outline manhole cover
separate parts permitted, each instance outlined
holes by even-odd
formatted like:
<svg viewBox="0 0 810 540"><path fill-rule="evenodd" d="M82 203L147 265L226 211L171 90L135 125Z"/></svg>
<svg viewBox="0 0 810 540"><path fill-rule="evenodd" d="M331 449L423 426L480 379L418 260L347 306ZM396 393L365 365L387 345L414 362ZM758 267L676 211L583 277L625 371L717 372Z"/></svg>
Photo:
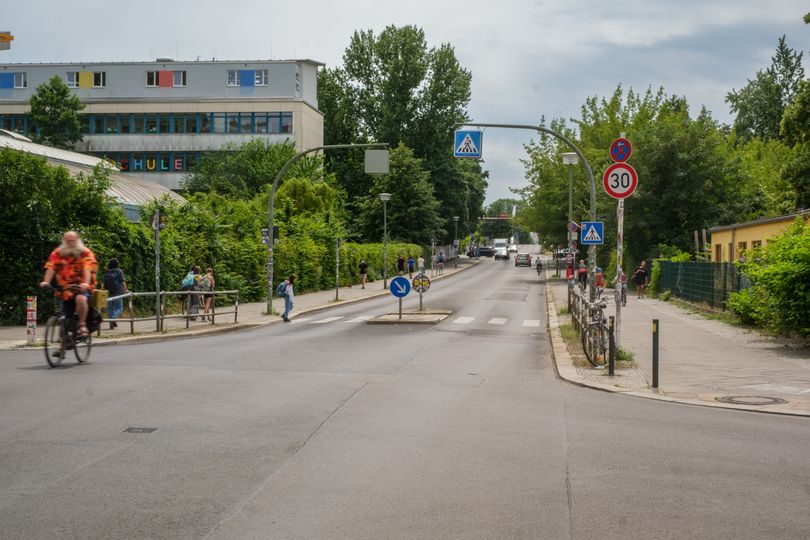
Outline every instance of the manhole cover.
<svg viewBox="0 0 810 540"><path fill-rule="evenodd" d="M126 429L122 432L127 433L151 433L157 430L157 428L147 427L131 427Z"/></svg>
<svg viewBox="0 0 810 540"><path fill-rule="evenodd" d="M725 403L743 405L768 405L789 403L784 399L762 396L725 396L723 397L714 398L718 401Z"/></svg>

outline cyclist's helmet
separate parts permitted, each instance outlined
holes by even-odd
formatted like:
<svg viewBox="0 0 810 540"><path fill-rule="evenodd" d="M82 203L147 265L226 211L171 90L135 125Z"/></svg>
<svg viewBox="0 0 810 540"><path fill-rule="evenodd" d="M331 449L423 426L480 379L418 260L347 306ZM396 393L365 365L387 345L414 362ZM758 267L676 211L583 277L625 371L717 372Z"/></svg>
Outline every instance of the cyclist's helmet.
<svg viewBox="0 0 810 540"><path fill-rule="evenodd" d="M602 273L602 269L598 267L596 269L596 273Z"/></svg>

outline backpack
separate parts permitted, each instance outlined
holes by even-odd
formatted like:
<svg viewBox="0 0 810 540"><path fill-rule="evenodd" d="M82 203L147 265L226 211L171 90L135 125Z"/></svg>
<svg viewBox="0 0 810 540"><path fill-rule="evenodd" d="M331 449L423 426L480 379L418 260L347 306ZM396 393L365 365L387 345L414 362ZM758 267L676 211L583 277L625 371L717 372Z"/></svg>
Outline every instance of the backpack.
<svg viewBox="0 0 810 540"><path fill-rule="evenodd" d="M286 288L287 282L285 281L279 284L277 288L277 296L280 297L286 297Z"/></svg>
<svg viewBox="0 0 810 540"><path fill-rule="evenodd" d="M121 287L120 277L118 271L114 270L109 270L104 274L103 281L104 290L105 289L111 292L117 292Z"/></svg>
<svg viewBox="0 0 810 540"><path fill-rule="evenodd" d="M86 319L86 325L89 332L92 333L98 331L103 321L102 317L100 313L97 309L93 307L89 307L88 312Z"/></svg>
<svg viewBox="0 0 810 540"><path fill-rule="evenodd" d="M194 284L194 274L190 271L183 279L181 283L181 285L184 289L184 290L193 286Z"/></svg>

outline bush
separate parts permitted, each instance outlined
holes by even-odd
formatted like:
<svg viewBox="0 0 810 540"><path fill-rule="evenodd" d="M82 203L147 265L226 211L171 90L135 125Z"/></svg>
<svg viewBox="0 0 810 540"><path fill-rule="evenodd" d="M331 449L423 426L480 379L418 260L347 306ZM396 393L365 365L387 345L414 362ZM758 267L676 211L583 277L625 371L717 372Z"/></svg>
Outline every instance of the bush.
<svg viewBox="0 0 810 540"><path fill-rule="evenodd" d="M671 298L672 292L669 290L665 290L659 295L660 300L667 302Z"/></svg>
<svg viewBox="0 0 810 540"><path fill-rule="evenodd" d="M731 293L727 301L727 308L745 324L755 325L765 327L770 327L775 319L775 315L771 307L766 291L761 286L755 285L739 292Z"/></svg>

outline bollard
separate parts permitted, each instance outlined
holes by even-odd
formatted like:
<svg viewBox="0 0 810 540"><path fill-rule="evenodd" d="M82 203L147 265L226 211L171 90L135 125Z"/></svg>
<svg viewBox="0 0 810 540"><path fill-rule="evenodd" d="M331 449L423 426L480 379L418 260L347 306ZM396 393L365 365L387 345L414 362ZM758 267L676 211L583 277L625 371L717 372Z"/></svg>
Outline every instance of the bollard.
<svg viewBox="0 0 810 540"><path fill-rule="evenodd" d="M615 372L615 352L616 348L615 343L615 317L610 315L609 320L609 352L608 375L613 376Z"/></svg>
<svg viewBox="0 0 810 540"><path fill-rule="evenodd" d="M659 363L659 319L653 319L653 331L652 354L652 388L658 388L658 379L659 371L658 373Z"/></svg>

